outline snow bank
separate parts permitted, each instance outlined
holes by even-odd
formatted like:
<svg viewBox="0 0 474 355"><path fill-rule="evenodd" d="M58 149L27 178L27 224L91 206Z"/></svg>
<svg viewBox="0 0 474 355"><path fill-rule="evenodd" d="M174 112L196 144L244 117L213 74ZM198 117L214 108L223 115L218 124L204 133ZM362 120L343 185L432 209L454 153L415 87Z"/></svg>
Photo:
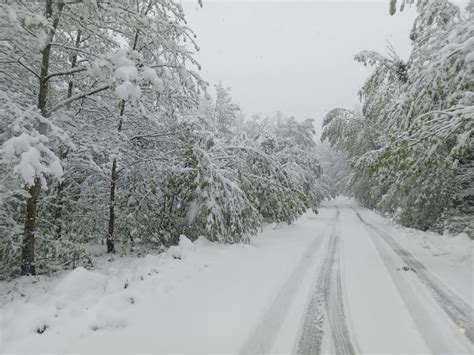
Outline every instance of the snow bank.
<svg viewBox="0 0 474 355"><path fill-rule="evenodd" d="M85 295L89 294L96 291L103 291L105 287L107 280L105 276L96 272L88 271L82 267L78 267L63 278L54 289L54 294L59 297L65 298L71 300L75 300L80 298Z"/></svg>
<svg viewBox="0 0 474 355"><path fill-rule="evenodd" d="M175 259L181 259L185 258L197 250L195 246L186 236L182 235L179 238L179 242L178 246L172 246L166 251L167 255L170 256Z"/></svg>
<svg viewBox="0 0 474 355"><path fill-rule="evenodd" d="M97 269L90 271L81 267L56 278L38 277L26 277L7 283L0 283L0 298L2 302L2 338L0 352L47 353L67 353L76 352L136 353L140 352L159 353L210 353L237 352L265 310L300 260L306 249L318 236L314 229L324 225L324 219L317 221L312 213L291 226L282 226L276 229L268 228L250 245L220 245L201 238L193 242L184 236L180 236L178 245L159 255L149 255L140 259L129 257L117 258L113 261L99 260ZM299 319L297 316L288 334L288 342L282 345L290 349L298 328ZM299 306L304 307L305 294Z"/></svg>

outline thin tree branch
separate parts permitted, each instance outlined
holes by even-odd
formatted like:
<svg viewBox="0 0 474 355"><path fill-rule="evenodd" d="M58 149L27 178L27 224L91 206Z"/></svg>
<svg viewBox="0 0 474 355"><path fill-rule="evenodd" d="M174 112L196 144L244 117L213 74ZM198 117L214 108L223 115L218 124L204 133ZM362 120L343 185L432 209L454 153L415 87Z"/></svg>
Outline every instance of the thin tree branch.
<svg viewBox="0 0 474 355"><path fill-rule="evenodd" d="M39 79L40 79L40 76L33 70L27 66L23 63L21 62L21 58L19 58L17 62L23 67Z"/></svg>
<svg viewBox="0 0 474 355"><path fill-rule="evenodd" d="M54 112L66 105L72 102L95 94L108 89L111 87L108 85L93 90L88 92L79 94L72 96L66 100L61 101L50 109L46 111L44 117L48 117Z"/></svg>
<svg viewBox="0 0 474 355"><path fill-rule="evenodd" d="M71 70L63 72L59 72L53 73L48 75L44 80L47 81L52 78L58 76L68 75L80 72L86 71L88 69L86 68L76 68Z"/></svg>

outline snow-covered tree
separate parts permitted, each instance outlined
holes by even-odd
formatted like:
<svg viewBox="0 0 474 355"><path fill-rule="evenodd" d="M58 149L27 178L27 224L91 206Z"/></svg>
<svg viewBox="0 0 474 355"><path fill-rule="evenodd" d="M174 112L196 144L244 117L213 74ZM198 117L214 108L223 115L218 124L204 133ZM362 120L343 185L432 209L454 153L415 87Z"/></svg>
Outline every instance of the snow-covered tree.
<svg viewBox="0 0 474 355"><path fill-rule="evenodd" d="M292 222L308 208L315 209L327 193L321 181L321 169L318 161L312 121L299 122L281 115L265 120L245 120L238 106L232 102L230 91L221 84L217 85L215 99L208 97L205 83L195 70L200 68L193 55L198 50L193 32L187 27L181 5L172 0L75 1L59 0L15 1L0 1L0 277L22 274L42 273L79 265L91 265L93 259L88 256L89 245L106 241L107 252L140 253L176 244L181 233L195 239L202 235L212 240L231 243L250 240L264 222Z"/></svg>
<svg viewBox="0 0 474 355"><path fill-rule="evenodd" d="M314 129L312 120L298 122L292 117L284 117L281 113L276 116L264 119L257 116L247 124L246 133L247 144L240 148L245 151L246 147L253 147L248 150L250 160L247 165L249 170L247 187L264 218L270 221L282 221L291 222L308 208L316 209L320 202L325 196L320 185L321 168L317 159L316 144L314 140Z"/></svg>
<svg viewBox="0 0 474 355"><path fill-rule="evenodd" d="M126 116L139 117L146 122L139 130L149 132L160 127L157 123L162 116L173 116L179 110L187 109L196 103L199 93L206 88L198 74L187 68L188 64L197 65L192 56L192 50L197 48L194 42L194 34L184 25L184 16L181 6L173 1L135 0L116 2L101 1L68 2L59 0L25 2L2 2L0 24L2 31L0 59L3 66L1 73L2 99L13 103L2 112L8 115L12 109L17 110L2 127L3 161L14 168L12 178L17 175L30 192L27 200L22 246L22 274L35 273L34 251L38 204L47 204L55 199L42 198L41 190L46 191L48 179L69 179L63 176L59 160L72 158L94 161L90 146L74 146L70 144L66 132L72 136L85 135L79 139L90 143L96 138L110 147L110 138L115 136L117 141L122 141L124 137L118 137L123 127ZM109 251L113 250L113 229L118 163L113 151L108 151L111 158L109 237ZM64 182L58 181L57 197L52 208L45 206L44 211L55 210L52 216L58 218L61 226L63 218ZM89 122L94 115L103 117L113 125L98 139L97 126ZM55 143L55 137L61 138L62 143ZM120 147L114 146L120 157ZM57 224L54 229L61 235ZM25 123L14 122L21 118ZM78 131L79 127L91 130ZM154 113L153 117L148 114L151 109Z"/></svg>
<svg viewBox="0 0 474 355"><path fill-rule="evenodd" d="M472 180L472 126L474 115L472 80L473 65L472 61L474 28L472 19L463 17L458 7L447 0L422 1L416 3L419 13L411 33L413 48L409 60L405 63L392 52L390 58L386 58L375 52L362 52L354 58L359 61L376 67L361 91L363 109L360 117L340 109L330 112L326 118L324 136L332 145L347 152L352 162L352 192L366 205L379 208L394 215L404 224L421 228L444 228L443 220L452 228L455 223L460 230L473 231L469 216L472 212L472 192L469 187Z"/></svg>

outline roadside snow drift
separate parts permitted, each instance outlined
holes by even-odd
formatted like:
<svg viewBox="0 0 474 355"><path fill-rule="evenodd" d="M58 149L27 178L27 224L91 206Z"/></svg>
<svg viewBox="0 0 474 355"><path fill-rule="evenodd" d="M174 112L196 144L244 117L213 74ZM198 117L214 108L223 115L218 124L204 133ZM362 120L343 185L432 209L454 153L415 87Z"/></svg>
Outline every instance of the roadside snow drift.
<svg viewBox="0 0 474 355"><path fill-rule="evenodd" d="M2 319L1 352L50 353L86 352L107 353L171 352L178 353L237 352L266 309L301 259L309 244L320 238L332 211L317 216L309 213L291 226L269 226L250 244L223 245L200 239L193 243L183 236L177 246L158 256L149 255L143 258L119 258L93 271L78 268L57 278L27 277L2 285ZM298 317L294 332L286 346L290 349L297 331ZM290 290L288 304L292 302L297 290ZM304 296L299 312L303 312ZM311 282L311 276L305 282Z"/></svg>

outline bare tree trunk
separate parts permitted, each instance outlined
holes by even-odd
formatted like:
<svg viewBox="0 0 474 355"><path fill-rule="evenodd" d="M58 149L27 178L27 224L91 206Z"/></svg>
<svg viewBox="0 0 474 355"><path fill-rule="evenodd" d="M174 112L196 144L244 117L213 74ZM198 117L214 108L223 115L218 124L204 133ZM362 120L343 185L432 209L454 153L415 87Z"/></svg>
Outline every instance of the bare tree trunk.
<svg viewBox="0 0 474 355"><path fill-rule="evenodd" d="M114 236L115 208L115 194L117 174L116 169L116 159L114 158L112 166L111 177L110 191L109 206L109 214L108 233L106 241L107 253L115 253Z"/></svg>
<svg viewBox="0 0 474 355"><path fill-rule="evenodd" d="M64 208L64 198L63 194L64 188L64 181L62 181L58 183L57 190L56 204L54 212L54 220L56 225L56 229L55 233L56 239L60 239L62 235L62 230L63 224L61 220ZM68 151L67 149L61 156L61 160L62 160L66 159Z"/></svg>
<svg viewBox="0 0 474 355"><path fill-rule="evenodd" d="M37 177L33 186L29 188L30 196L27 201L26 214L24 228L24 233L22 242L21 263L21 275L35 274L35 240L36 218L38 199L41 189L41 181ZM48 37L48 45L42 50L42 58L39 79L39 85L38 102L37 106L43 116L45 113L48 96L48 82L47 78L48 74L51 46L51 42L54 37L56 29L59 23L59 16L64 5L60 0L58 3L58 14L53 21L53 25ZM53 0L46 0L45 17L49 19L53 14ZM46 134L47 128L46 123L39 123L38 130L40 134Z"/></svg>
<svg viewBox="0 0 474 355"><path fill-rule="evenodd" d="M21 257L21 275L35 275L36 270L34 261L35 251L35 227L36 219L37 201L41 188L41 184L38 178L37 178L34 185L29 188L30 197L27 202L26 209L26 216L24 234L22 242Z"/></svg>
<svg viewBox="0 0 474 355"><path fill-rule="evenodd" d="M115 213L115 197L117 177L118 177L117 170L117 161L115 157L113 160L111 174L110 192L109 201L109 218L107 240L106 238L107 253L115 253L114 233ZM121 133L123 121L123 117L125 106L125 100L120 101L120 111L119 122L117 131Z"/></svg>
<svg viewBox="0 0 474 355"><path fill-rule="evenodd" d="M76 67L77 63L77 54L75 51L72 55L71 60L71 67L72 69ZM81 36L82 34L81 30L78 30L77 33L75 43L75 47L78 48L81 40ZM68 89L67 98L69 98L72 96L72 92L74 84L72 80L68 83Z"/></svg>
<svg viewBox="0 0 474 355"><path fill-rule="evenodd" d="M108 232L106 240L107 253L115 253L114 233L115 215L115 199L116 185L118 176L117 171L117 161L115 157L113 160L111 174L110 192L109 199L109 213ZM121 100L120 105L120 110L119 121L117 129L117 132L121 133L123 122L123 118L125 106L125 100ZM134 42L132 48L135 51L138 41L139 31L137 30L134 37Z"/></svg>

